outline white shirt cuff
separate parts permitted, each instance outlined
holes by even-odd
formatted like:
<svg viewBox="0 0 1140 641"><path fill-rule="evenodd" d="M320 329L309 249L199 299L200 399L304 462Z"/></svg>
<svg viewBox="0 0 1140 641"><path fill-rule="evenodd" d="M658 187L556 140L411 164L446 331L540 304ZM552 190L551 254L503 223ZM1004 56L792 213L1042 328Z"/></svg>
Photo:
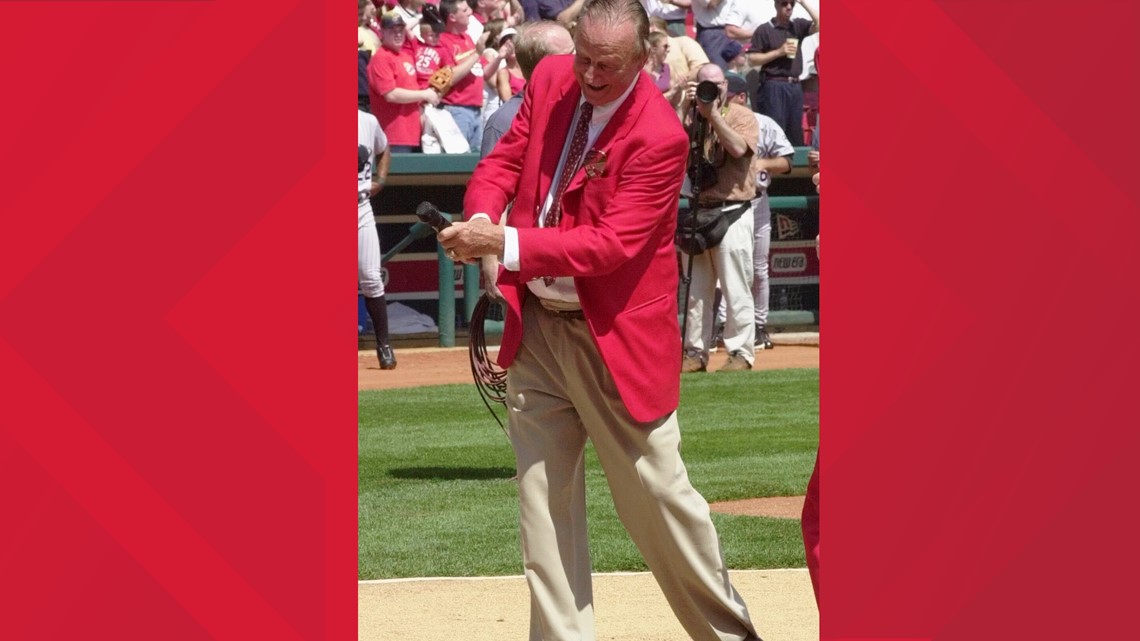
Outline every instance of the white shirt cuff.
<svg viewBox="0 0 1140 641"><path fill-rule="evenodd" d="M520 270L519 247L517 229L506 225L503 230L504 232L504 248L503 265L507 270L516 272Z"/></svg>

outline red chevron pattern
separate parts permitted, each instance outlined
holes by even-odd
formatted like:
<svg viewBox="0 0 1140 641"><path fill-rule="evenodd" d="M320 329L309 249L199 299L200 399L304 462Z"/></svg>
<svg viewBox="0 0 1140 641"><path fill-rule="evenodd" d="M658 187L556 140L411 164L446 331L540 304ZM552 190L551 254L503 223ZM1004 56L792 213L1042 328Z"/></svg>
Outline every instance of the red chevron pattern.
<svg viewBox="0 0 1140 641"><path fill-rule="evenodd" d="M8 588L0 617L0 637L14 639L344 639L355 631L355 335L350 322L354 297L351 232L328 218L338 171L324 153L350 138L351 102L335 87L351 87L350 65L332 60L351 34L349 7L297 0L269 4L224 2L0 3L0 55L7 99L3 127L5 233L0 234L0 362L12 386L0 409L0 464L6 487L0 543L0 571Z"/></svg>
<svg viewBox="0 0 1140 641"><path fill-rule="evenodd" d="M993 2L921 0L890 5L844 0L829 3L822 117L829 175L823 204L822 323L826 326L821 371L823 546L823 639L925 637L938 640L1120 638L1119 581L1139 565L1131 541L1139 531L1107 490L1137 485L1130 454L1137 450L1136 430L1123 427L1115 406L1136 356L1135 341L1098 340L1097 331L1131 332L1125 311L1137 294L1134 285L1137 187L1127 159L1136 143L1134 71L1136 8L1132 3ZM1079 24L1095 25L1084 45L1064 36Z"/></svg>

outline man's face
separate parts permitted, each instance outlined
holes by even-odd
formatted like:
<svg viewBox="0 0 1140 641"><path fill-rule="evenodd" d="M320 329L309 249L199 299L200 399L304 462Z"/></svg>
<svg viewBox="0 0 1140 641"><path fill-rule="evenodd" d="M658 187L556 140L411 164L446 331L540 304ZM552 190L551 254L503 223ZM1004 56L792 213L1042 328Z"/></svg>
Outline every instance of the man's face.
<svg viewBox="0 0 1140 641"><path fill-rule="evenodd" d="M586 100L595 106L605 105L619 98L639 74L646 61L647 55L637 49L637 36L632 24L612 26L606 23L585 18L579 21L574 40L575 47L574 72Z"/></svg>
<svg viewBox="0 0 1140 641"><path fill-rule="evenodd" d="M794 8L795 2L791 0L775 0L775 4L777 12L777 16L785 20L790 19Z"/></svg>
<svg viewBox="0 0 1140 641"><path fill-rule="evenodd" d="M406 33L405 25L399 24L389 27L384 27L381 31L381 42L383 46L394 51L399 51L404 44Z"/></svg>
<svg viewBox="0 0 1140 641"><path fill-rule="evenodd" d="M470 6L464 1L459 2L455 12L447 17L448 26L459 26L461 31L466 29L472 14Z"/></svg>

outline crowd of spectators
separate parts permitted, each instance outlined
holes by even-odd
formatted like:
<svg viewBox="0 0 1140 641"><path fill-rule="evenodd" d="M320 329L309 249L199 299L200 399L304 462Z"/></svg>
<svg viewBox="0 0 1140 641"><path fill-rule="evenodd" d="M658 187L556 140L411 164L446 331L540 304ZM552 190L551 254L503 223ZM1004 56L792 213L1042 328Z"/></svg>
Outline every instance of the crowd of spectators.
<svg viewBox="0 0 1140 641"><path fill-rule="evenodd" d="M479 151L484 127L493 113L526 85L513 48L519 26L529 22L554 21L572 31L585 0L359 0L358 46L360 107L373 113L388 136L393 153ZM652 22L651 54L645 68L683 119L683 95L702 64L713 62L731 77L738 76L747 79L752 109L773 119L796 147L809 144L818 108L818 82L813 65L819 30L818 0L641 0Z"/></svg>

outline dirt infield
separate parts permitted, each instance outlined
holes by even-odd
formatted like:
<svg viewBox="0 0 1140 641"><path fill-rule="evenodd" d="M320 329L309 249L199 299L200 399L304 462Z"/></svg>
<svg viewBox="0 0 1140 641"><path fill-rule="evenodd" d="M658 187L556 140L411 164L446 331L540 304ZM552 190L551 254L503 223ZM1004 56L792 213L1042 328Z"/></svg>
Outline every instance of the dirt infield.
<svg viewBox="0 0 1140 641"><path fill-rule="evenodd" d="M466 641L523 641L528 638L529 598L525 582L521 576L466 579L445 579L363 582L358 585L358 641L437 641L441 639L462 639ZM686 641L690 639L673 615L652 576L646 573L593 575L597 641ZM746 602L758 632L765 641L817 641L819 637L818 615L806 569L788 570L754 570L730 572L733 583Z"/></svg>
<svg viewBox="0 0 1140 641"><path fill-rule="evenodd" d="M472 383L472 376L466 347L442 348L424 348L396 349L398 364L395 370L379 370L376 352L372 351L358 351L358 388L362 390L403 388L431 385ZM761 370L795 368L819 368L819 348L815 346L797 345L782 345L772 350L764 350L756 355L756 368ZM727 357L723 349L711 355L710 374L723 365Z"/></svg>
<svg viewBox="0 0 1140 641"><path fill-rule="evenodd" d="M529 597L522 577L445 578L359 582L358 591L358 641L421 641L460 638L470 641L520 641L528 637ZM689 638L672 614L653 578L647 574L595 574L594 585L598 641L684 641ZM734 585L747 602L759 632L766 641L816 641L819 637L818 615L806 569L731 571ZM362 350L358 355L358 386L360 390L405 388L431 385L472 383L466 347L398 349L396 370L380 371L375 352ZM717 512L797 519L803 504L803 496L748 499L710 505ZM756 366L758 370L819 367L819 348L815 345L778 345L776 349L757 353ZM724 350L712 355L709 376L725 362Z"/></svg>

